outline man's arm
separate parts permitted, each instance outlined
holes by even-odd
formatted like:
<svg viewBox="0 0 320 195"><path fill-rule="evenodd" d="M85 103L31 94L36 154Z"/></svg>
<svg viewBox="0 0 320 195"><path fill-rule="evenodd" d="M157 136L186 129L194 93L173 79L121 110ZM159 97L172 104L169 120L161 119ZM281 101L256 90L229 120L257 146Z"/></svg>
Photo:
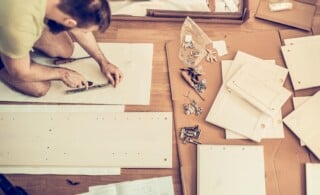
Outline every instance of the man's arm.
<svg viewBox="0 0 320 195"><path fill-rule="evenodd" d="M2 62L3 62L8 73L14 79L26 82L46 81L55 80L60 80L64 82L68 87L74 88L83 86L88 87L87 80L83 76L76 72L72 70L64 68L53 68L40 65L33 63L31 63L30 56L23 57L18 59L13 59L5 55L1 55Z"/></svg>
<svg viewBox="0 0 320 195"><path fill-rule="evenodd" d="M100 49L92 32L84 32L78 29L74 29L70 31L73 36L77 42L81 45L86 52L95 59L98 64L99 64L101 71L113 86L117 86L120 82L123 76L122 72L119 70L120 69L108 61Z"/></svg>

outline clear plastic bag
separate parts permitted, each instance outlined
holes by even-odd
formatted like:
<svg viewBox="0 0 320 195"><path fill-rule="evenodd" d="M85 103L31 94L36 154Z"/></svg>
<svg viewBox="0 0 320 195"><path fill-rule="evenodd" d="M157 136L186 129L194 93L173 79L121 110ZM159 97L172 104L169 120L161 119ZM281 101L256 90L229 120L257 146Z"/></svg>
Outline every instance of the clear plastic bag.
<svg viewBox="0 0 320 195"><path fill-rule="evenodd" d="M189 17L188 16L185 20L181 29L180 38L180 42L179 59L183 62L186 67L192 67L196 68L199 64L201 60L205 57L207 53L206 48L207 45L211 43L211 40L195 22ZM191 35L192 39L191 48L189 44L188 46L188 41L185 40L190 38Z"/></svg>

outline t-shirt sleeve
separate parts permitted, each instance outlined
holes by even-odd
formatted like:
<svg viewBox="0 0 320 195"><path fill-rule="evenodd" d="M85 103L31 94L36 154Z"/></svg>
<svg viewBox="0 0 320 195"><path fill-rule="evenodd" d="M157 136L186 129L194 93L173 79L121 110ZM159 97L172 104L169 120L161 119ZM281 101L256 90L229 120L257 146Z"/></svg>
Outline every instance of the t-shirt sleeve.
<svg viewBox="0 0 320 195"><path fill-rule="evenodd" d="M5 55L11 58L18 58L25 57L29 52L33 46L37 38L33 32L20 30L11 28L6 28L0 27L0 52Z"/></svg>

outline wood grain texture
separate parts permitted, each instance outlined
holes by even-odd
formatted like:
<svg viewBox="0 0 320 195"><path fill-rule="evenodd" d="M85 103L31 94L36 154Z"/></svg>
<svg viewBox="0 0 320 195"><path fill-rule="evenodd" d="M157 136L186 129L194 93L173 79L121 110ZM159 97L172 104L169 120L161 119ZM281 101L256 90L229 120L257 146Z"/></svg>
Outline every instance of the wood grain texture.
<svg viewBox="0 0 320 195"><path fill-rule="evenodd" d="M166 63L165 47L165 41L170 40L179 39L182 22L152 22L132 21L128 22L122 21L113 21L107 32L103 34L95 33L96 39L102 42L112 41L149 42L154 43L154 52L151 97L151 104L147 106L127 106L125 111L172 111L172 105L170 95L170 88ZM172 175L176 195L182 195L180 175L180 171L175 134L173 135L173 169L122 169L121 176L73 176L25 175L7 175L7 178L17 185L21 186L27 190L30 195L67 195L79 193L87 191L88 186L103 184L107 184L131 180ZM250 17L244 24L240 25L209 24L201 23L199 25L210 38L217 36L224 36L226 32L252 32L268 30L288 29L289 27L258 19L254 17L259 0L249 0L249 11ZM320 0L317 0L316 20L314 22L314 33L319 34ZM81 182L76 186L72 186L67 183L66 179ZM270 140L269 146L277 148L282 144L277 142L273 143ZM291 148L282 148L277 155L281 155L281 153L287 152ZM293 135L287 131L286 136L292 137ZM0 195L4 194L0 190Z"/></svg>

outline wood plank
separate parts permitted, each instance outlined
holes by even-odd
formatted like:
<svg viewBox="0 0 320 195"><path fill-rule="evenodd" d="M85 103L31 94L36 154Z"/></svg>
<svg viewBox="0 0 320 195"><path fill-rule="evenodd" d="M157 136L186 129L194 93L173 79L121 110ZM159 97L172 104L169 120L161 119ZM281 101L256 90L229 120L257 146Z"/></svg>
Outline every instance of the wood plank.
<svg viewBox="0 0 320 195"><path fill-rule="evenodd" d="M134 168L172 168L172 133L172 114L166 112L112 113L94 113L80 112L76 113L60 112L42 112L24 113L0 112L0 136L2 139L0 146L0 165L7 166L29 166L92 167L111 167ZM36 125L32 121L39 121ZM15 143L25 143L18 145Z"/></svg>

